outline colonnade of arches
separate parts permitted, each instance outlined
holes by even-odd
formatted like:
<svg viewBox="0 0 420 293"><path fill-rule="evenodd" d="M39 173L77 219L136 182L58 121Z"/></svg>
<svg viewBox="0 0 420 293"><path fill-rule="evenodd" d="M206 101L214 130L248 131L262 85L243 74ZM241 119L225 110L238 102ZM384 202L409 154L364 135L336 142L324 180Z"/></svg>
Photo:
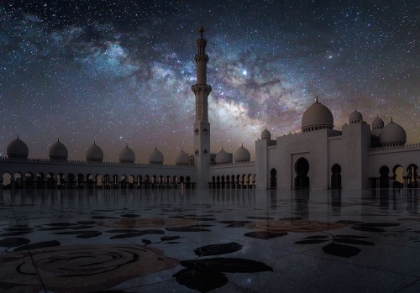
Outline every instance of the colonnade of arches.
<svg viewBox="0 0 420 293"><path fill-rule="evenodd" d="M255 183L256 175L254 174L249 174L247 175L243 174L241 175L230 175L212 176L212 180L209 184L209 188L212 189L255 189Z"/></svg>
<svg viewBox="0 0 420 293"><path fill-rule="evenodd" d="M381 166L378 171L378 176L369 178L370 188L419 188L419 182L420 178L419 173L419 167L415 164L410 164L405 169L402 165L398 164L390 168L385 165Z"/></svg>
<svg viewBox="0 0 420 293"><path fill-rule="evenodd" d="M23 174L19 172L15 173L5 172L1 179L1 187L7 189L195 189L195 182L192 182L190 176L137 175L99 174L84 174L80 173L76 174L72 173L65 174L61 173L37 173L35 174L30 172Z"/></svg>

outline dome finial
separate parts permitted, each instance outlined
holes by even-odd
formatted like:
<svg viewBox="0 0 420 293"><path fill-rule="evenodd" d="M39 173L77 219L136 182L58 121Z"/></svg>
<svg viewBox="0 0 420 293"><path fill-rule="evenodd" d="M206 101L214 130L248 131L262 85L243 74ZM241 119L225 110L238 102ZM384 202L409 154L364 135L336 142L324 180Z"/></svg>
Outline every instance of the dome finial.
<svg viewBox="0 0 420 293"><path fill-rule="evenodd" d="M204 31L202 20L200 23L199 34L200 32L200 37L202 40Z"/></svg>
<svg viewBox="0 0 420 293"><path fill-rule="evenodd" d="M57 142L61 142L59 140L59 136L57 139Z"/></svg>
<svg viewBox="0 0 420 293"><path fill-rule="evenodd" d="M17 135L17 139L19 139L19 135Z"/></svg>
<svg viewBox="0 0 420 293"><path fill-rule="evenodd" d="M96 145L96 141L94 139L94 145Z"/></svg>
<svg viewBox="0 0 420 293"><path fill-rule="evenodd" d="M393 118L391 116L391 123L393 123Z"/></svg>
<svg viewBox="0 0 420 293"><path fill-rule="evenodd" d="M315 102L318 103L318 96L316 96Z"/></svg>

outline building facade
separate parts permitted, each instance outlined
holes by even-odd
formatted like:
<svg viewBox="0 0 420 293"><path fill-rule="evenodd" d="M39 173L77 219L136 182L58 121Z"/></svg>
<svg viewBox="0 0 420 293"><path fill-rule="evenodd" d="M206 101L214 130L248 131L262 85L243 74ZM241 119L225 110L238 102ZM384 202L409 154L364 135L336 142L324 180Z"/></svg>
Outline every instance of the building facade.
<svg viewBox="0 0 420 293"><path fill-rule="evenodd" d="M151 189L160 188L213 189L353 189L380 188L418 188L420 156L420 144L407 145L406 132L400 125L391 120L386 126L383 120L378 117L370 125L365 122L361 113L356 110L349 115L349 123L342 126L340 130L334 129L334 120L331 111L317 99L303 114L301 132L274 138L268 130L262 131L261 136L255 143L255 161L251 161L251 154L243 145L232 154L221 149L217 154L210 151L211 137L211 129L208 112L208 97L212 90L211 86L207 84L207 64L209 57L205 51L207 43L203 36L204 30L201 25L199 32L201 37L196 40L197 52L195 56L197 81L191 88L196 98L196 113L194 125L194 151L191 155L181 151L176 158L175 165L164 165L164 155L156 148L149 156L149 164L135 164L135 152L127 146L120 151L119 162L103 162L103 150L94 143L86 152L86 161L68 161L68 149L59 140L49 148L49 159L39 159L29 158L29 150L26 144L18 137L7 146L7 157L0 157L1 188L30 189L58 188L62 189L85 188Z"/></svg>

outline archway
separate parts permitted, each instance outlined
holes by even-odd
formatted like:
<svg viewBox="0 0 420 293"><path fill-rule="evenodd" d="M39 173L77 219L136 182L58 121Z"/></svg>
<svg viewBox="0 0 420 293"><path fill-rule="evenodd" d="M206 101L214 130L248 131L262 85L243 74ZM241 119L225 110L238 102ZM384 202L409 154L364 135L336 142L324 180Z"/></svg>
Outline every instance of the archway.
<svg viewBox="0 0 420 293"><path fill-rule="evenodd" d="M55 175L54 173L48 173L47 176L47 189L54 189L56 184L56 180Z"/></svg>
<svg viewBox="0 0 420 293"><path fill-rule="evenodd" d="M37 184L37 188L40 189L44 189L45 187L45 176L44 174L40 172L41 173L37 173L36 178Z"/></svg>
<svg viewBox="0 0 420 293"><path fill-rule="evenodd" d="M67 187L70 189L74 189L75 187L75 175L71 173L69 173L67 177L68 178L68 182ZM38 185L39 187L39 182Z"/></svg>
<svg viewBox="0 0 420 293"><path fill-rule="evenodd" d="M186 189L191 189L191 179L188 175L186 178Z"/></svg>
<svg viewBox="0 0 420 293"><path fill-rule="evenodd" d="M184 177L182 176L180 176L180 182L179 180L180 186L180 188L183 189L185 188L184 183Z"/></svg>
<svg viewBox="0 0 420 293"><path fill-rule="evenodd" d="M380 175L380 188L389 188L389 168L386 166L382 166L379 171Z"/></svg>
<svg viewBox="0 0 420 293"><path fill-rule="evenodd" d="M102 180L102 176L101 174L97 174L95 177L96 182L95 185L96 188L102 188L103 183Z"/></svg>
<svg viewBox="0 0 420 293"><path fill-rule="evenodd" d="M277 173L276 168L275 170L274 168L270 170L270 183L269 188L272 189L277 189Z"/></svg>
<svg viewBox="0 0 420 293"><path fill-rule="evenodd" d="M118 187L122 189L127 189L127 177L124 173L123 175L119 176L119 183L117 183Z"/></svg>
<svg viewBox="0 0 420 293"><path fill-rule="evenodd" d="M309 189L310 185L310 179L308 176L309 168L309 164L307 160L302 157L297 160L297 161L295 165L295 170L296 176L294 180L294 185L295 189Z"/></svg>
<svg viewBox="0 0 420 293"><path fill-rule="evenodd" d="M4 190L5 189L10 189L11 187L12 176L11 173L7 172L4 172L2 178L3 182L2 182Z"/></svg>
<svg viewBox="0 0 420 293"><path fill-rule="evenodd" d="M407 171L407 187L410 188L418 188L418 169L417 165L413 164L412 164L408 166Z"/></svg>
<svg viewBox="0 0 420 293"><path fill-rule="evenodd" d="M132 174L128 176L128 187L129 189L133 189L135 185L135 176Z"/></svg>
<svg viewBox="0 0 420 293"><path fill-rule="evenodd" d="M141 189L142 187L142 185L143 181L142 181L143 179L141 175L138 175L137 178L137 188Z"/></svg>
<svg viewBox="0 0 420 293"><path fill-rule="evenodd" d="M23 186L23 177L21 173L19 172L18 172L13 175L14 181L12 183L16 189L21 189Z"/></svg>
<svg viewBox="0 0 420 293"><path fill-rule="evenodd" d="M341 168L339 164L334 164L331 169L331 189L341 189Z"/></svg>
<svg viewBox="0 0 420 293"><path fill-rule="evenodd" d="M145 189L150 189L151 187L151 177L149 175L145 175L144 181Z"/></svg>
<svg viewBox="0 0 420 293"><path fill-rule="evenodd" d="M393 183L392 187L395 188L403 188L404 186L403 171L404 171L402 166L400 165L396 165L393 169Z"/></svg>
<svg viewBox="0 0 420 293"><path fill-rule="evenodd" d="M27 189L33 189L34 187L34 177L33 173L29 172L25 174L26 188Z"/></svg>

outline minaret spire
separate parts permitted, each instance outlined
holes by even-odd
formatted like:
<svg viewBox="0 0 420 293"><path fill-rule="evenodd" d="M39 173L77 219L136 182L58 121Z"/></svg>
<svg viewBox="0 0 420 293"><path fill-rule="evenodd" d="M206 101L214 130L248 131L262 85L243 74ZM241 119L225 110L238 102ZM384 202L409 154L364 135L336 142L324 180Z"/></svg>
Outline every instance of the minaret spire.
<svg viewBox="0 0 420 293"><path fill-rule="evenodd" d="M203 39L204 28L203 27L202 20L200 23L200 27L199 31L200 35L200 38Z"/></svg>

